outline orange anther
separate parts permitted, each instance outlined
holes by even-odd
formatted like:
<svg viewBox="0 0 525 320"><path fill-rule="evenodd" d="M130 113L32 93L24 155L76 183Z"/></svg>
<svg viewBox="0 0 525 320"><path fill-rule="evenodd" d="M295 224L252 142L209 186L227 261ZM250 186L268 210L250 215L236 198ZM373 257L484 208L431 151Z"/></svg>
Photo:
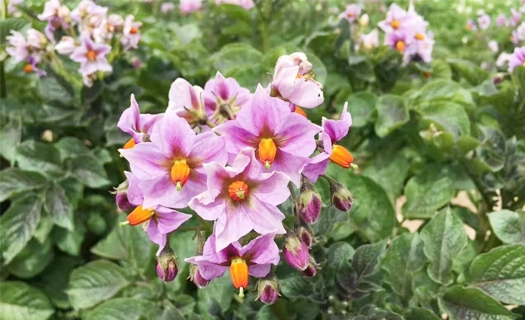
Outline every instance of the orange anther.
<svg viewBox="0 0 525 320"><path fill-rule="evenodd" d="M24 67L23 71L26 73L29 73L33 71L33 68L31 64L26 64Z"/></svg>
<svg viewBox="0 0 525 320"><path fill-rule="evenodd" d="M277 147L272 139L268 138L265 138L260 141L258 149L258 153L260 161L262 162L266 169L270 169L271 165L275 159L277 152Z"/></svg>
<svg viewBox="0 0 525 320"><path fill-rule="evenodd" d="M243 181L234 181L229 185L228 190L230 196L233 200L238 201L242 201L246 199L248 195L249 191L248 185Z"/></svg>
<svg viewBox="0 0 525 320"><path fill-rule="evenodd" d="M97 55L96 51L92 50L88 50L87 55L86 53L86 58L87 56L88 60L93 61L96 59Z"/></svg>
<svg viewBox="0 0 525 320"><path fill-rule="evenodd" d="M245 260L241 258L237 257L237 258L232 259L230 267L230 274L233 284L235 288L240 290L239 296L242 298L244 296L243 292L246 287L247 289L248 283L248 274L249 276L248 266Z"/></svg>
<svg viewBox="0 0 525 320"><path fill-rule="evenodd" d="M129 149L133 148L136 144L134 140L134 138L129 139L125 144L124 143L123 149Z"/></svg>
<svg viewBox="0 0 525 320"><path fill-rule="evenodd" d="M175 184L178 191L180 191L189 178L191 172L189 167L185 160L176 160L173 165L171 169L170 175L171 181Z"/></svg>
<svg viewBox="0 0 525 320"><path fill-rule="evenodd" d="M405 48L406 47L405 42L401 41L398 41L396 44L396 49L400 52L404 52Z"/></svg>
<svg viewBox="0 0 525 320"><path fill-rule="evenodd" d="M344 168L349 168L354 160L353 157L349 151L345 148L339 145L334 145L333 148L332 152L330 156L330 160Z"/></svg>
<svg viewBox="0 0 525 320"><path fill-rule="evenodd" d="M295 107L294 112L300 115L305 117L306 118L307 116L305 112L300 107L296 106Z"/></svg>
<svg viewBox="0 0 525 320"><path fill-rule="evenodd" d="M134 209L127 217L127 221L129 222L129 225L134 226L142 223L147 221L154 215L154 211L150 209L145 209L140 205Z"/></svg>
<svg viewBox="0 0 525 320"><path fill-rule="evenodd" d="M393 20L391 23L392 28L394 29L398 29L400 26L400 21L398 20Z"/></svg>

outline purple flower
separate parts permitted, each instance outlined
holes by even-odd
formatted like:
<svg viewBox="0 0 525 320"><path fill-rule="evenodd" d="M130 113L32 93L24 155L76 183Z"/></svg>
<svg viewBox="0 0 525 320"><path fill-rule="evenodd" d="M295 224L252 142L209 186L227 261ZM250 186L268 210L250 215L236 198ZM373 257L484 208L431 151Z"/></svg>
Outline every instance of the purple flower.
<svg viewBox="0 0 525 320"><path fill-rule="evenodd" d="M121 154L129 161L132 172L141 180L140 185L145 197L144 206L148 207L156 205L177 208L183 208L187 207L189 200L198 194L206 190L206 178L203 163L215 161L221 166L226 165L227 157L223 140L211 131L197 135L186 121L171 111L167 111L162 119L154 127L150 137L151 142L140 143L130 149L120 150Z"/></svg>
<svg viewBox="0 0 525 320"><path fill-rule="evenodd" d="M483 30L484 30L488 29L491 23L491 19L489 15L485 13L480 16L479 16L477 20L479 27Z"/></svg>
<svg viewBox="0 0 525 320"><path fill-rule="evenodd" d="M515 35L518 40L525 41L525 22L524 22L520 24L516 30L516 31Z"/></svg>
<svg viewBox="0 0 525 320"><path fill-rule="evenodd" d="M105 17L102 21L99 26L93 29L93 37L97 43L101 43L108 42L112 39L115 32L122 31L124 24L124 20L121 15L116 14L112 14L106 19Z"/></svg>
<svg viewBox="0 0 525 320"><path fill-rule="evenodd" d="M204 88L204 94L205 112L214 124L219 124L234 118L236 114L251 98L251 94L249 90L241 87L237 81L233 78L226 78L219 72L217 72L215 79L212 79L207 82Z"/></svg>
<svg viewBox="0 0 525 320"><path fill-rule="evenodd" d="M163 2L161 5L160 10L162 13L166 13L174 10L175 8L175 4L170 2Z"/></svg>
<svg viewBox="0 0 525 320"><path fill-rule="evenodd" d="M107 62L106 55L111 51L111 46L104 44L98 44L92 41L89 34L84 34L81 39L81 45L77 47L70 57L74 61L78 62L82 65L79 70L81 74L88 75L97 72L97 71L110 72L112 71L112 66Z"/></svg>
<svg viewBox="0 0 525 320"><path fill-rule="evenodd" d="M414 15L406 11L397 5L398 4L392 3L387 13L386 19L379 22L378 25L383 31L387 33L391 33L397 30L406 29L410 29L415 22Z"/></svg>
<svg viewBox="0 0 525 320"><path fill-rule="evenodd" d="M515 68L520 66L525 67L525 46L519 48L515 48L513 54L510 56L509 61L509 67L508 71L512 73Z"/></svg>
<svg viewBox="0 0 525 320"><path fill-rule="evenodd" d="M33 71L40 77L44 77L47 73L43 70L37 67L37 66L40 61L41 60L39 56L36 56L32 55L27 57L26 62L27 60L27 64L24 69L25 73Z"/></svg>
<svg viewBox="0 0 525 320"><path fill-rule="evenodd" d="M501 27L505 25L506 23L506 18L505 14L500 14L496 19L496 25L499 27Z"/></svg>
<svg viewBox="0 0 525 320"><path fill-rule="evenodd" d="M378 31L379 30L375 29L370 32L370 33L361 35L359 41L359 46L365 48L363 49L369 50L371 49L379 46L379 40Z"/></svg>
<svg viewBox="0 0 525 320"><path fill-rule="evenodd" d="M208 238L204 246L204 250L202 255L184 259L189 262L198 266L200 273L205 280L212 280L221 276L229 269L233 284L237 289L244 290L248 285L248 274L257 278L262 278L269 274L271 269L271 265L277 265L280 259L279 254L279 250L274 241L274 234L268 234L257 237L244 246L238 242L234 242L221 249L215 245L216 238L213 234Z"/></svg>
<svg viewBox="0 0 525 320"><path fill-rule="evenodd" d="M70 55L75 51L76 47L75 39L71 37L67 36L63 36L59 43L55 45L55 49L59 54L66 55Z"/></svg>
<svg viewBox="0 0 525 320"><path fill-rule="evenodd" d="M180 117L184 118L192 127L199 125L206 125L207 119L203 98L203 89L198 86L193 86L186 80L182 78L177 78L172 84L169 91L169 99L167 111L173 111Z"/></svg>
<svg viewBox="0 0 525 320"><path fill-rule="evenodd" d="M134 20L135 19L133 15L128 15L125 20L124 25L123 31L123 35L121 39L121 43L125 51L129 50L132 48L137 48L141 37L140 28L143 24Z"/></svg>
<svg viewBox="0 0 525 320"><path fill-rule="evenodd" d="M509 26L515 26L520 22L521 18L521 13L517 10L513 8L511 10L511 17L508 21Z"/></svg>
<svg viewBox="0 0 525 320"><path fill-rule="evenodd" d="M97 5L94 1L90 0L82 0L78 5L71 13L71 18L78 23L87 22L83 20L91 20L91 18L97 18L93 20L98 20L98 19L106 16L108 8ZM88 21L89 23L93 23L95 21Z"/></svg>
<svg viewBox="0 0 525 320"><path fill-rule="evenodd" d="M488 45L489 49L495 53L497 53L499 51L499 47L497 41L493 40L490 40L488 43Z"/></svg>
<svg viewBox="0 0 525 320"><path fill-rule="evenodd" d="M215 0L216 5L226 4L230 4L240 6L244 8L246 10L248 10L254 7L255 5L253 1L254 0Z"/></svg>
<svg viewBox="0 0 525 320"><path fill-rule="evenodd" d="M316 107L323 103L324 98L321 84L313 79L312 65L307 59L306 55L301 52L297 52L290 55L283 55L277 60L272 81L270 85L270 90L273 96L281 97L285 100L300 107L311 109Z"/></svg>
<svg viewBox="0 0 525 320"><path fill-rule="evenodd" d="M202 7L202 0L181 0L180 3L179 8L180 12L184 13L185 14L200 10Z"/></svg>
<svg viewBox="0 0 525 320"><path fill-rule="evenodd" d="M498 67L502 67L509 62L510 58L513 55L505 52L502 52L498 57L495 64Z"/></svg>
<svg viewBox="0 0 525 320"><path fill-rule="evenodd" d="M473 19L469 19L466 24L466 29L469 30L473 31L477 30L477 26Z"/></svg>
<svg viewBox="0 0 525 320"><path fill-rule="evenodd" d="M139 106L135 98L134 94L131 94L130 100L131 104L122 114L118 122L117 127L126 133L130 134L132 137L130 141L122 148L129 149L135 145L145 141L149 141L149 137L153 130L154 125L161 120L164 114L158 114L154 115L148 114L140 114Z"/></svg>
<svg viewBox="0 0 525 320"><path fill-rule="evenodd" d="M407 65L410 61L412 57L416 55L419 56L422 61L429 64L432 60L432 54L434 43L434 41L430 34L426 34L422 32L418 32L414 34L414 38L406 49L404 53L404 65Z"/></svg>
<svg viewBox="0 0 525 320"><path fill-rule="evenodd" d="M46 43L47 45L47 40L45 36L40 32L36 29L30 28L27 32L27 45L31 47L32 50L36 49L40 50L45 49Z"/></svg>
<svg viewBox="0 0 525 320"><path fill-rule="evenodd" d="M350 24L354 22L359 16L361 12L361 8L359 5L355 4L349 4L348 6L347 4L345 11L340 14L339 17L341 19L346 19Z"/></svg>
<svg viewBox="0 0 525 320"><path fill-rule="evenodd" d="M230 168L217 163L205 164L207 175L207 190L190 201L189 206L205 220L216 220L214 233L216 238L217 250L221 250L248 233L253 230L260 234L279 233L285 232L282 222L285 216L276 206L282 204L290 195L287 187L289 179L285 174L277 172L261 173L261 166L255 158L255 153L253 149L247 148L240 151Z"/></svg>
<svg viewBox="0 0 525 320"><path fill-rule="evenodd" d="M259 87L250 102L239 111L236 120L226 122L214 130L224 136L227 142L227 149L230 154L236 155L242 148L251 147L257 150L257 156L259 161L264 164L267 172L277 171L282 172L289 176L292 182L297 186L299 185L300 175L303 166L309 162L308 158L316 148L315 134L321 131L321 128L297 113L291 112L287 103L277 98L270 97L263 88Z"/></svg>
<svg viewBox="0 0 525 320"><path fill-rule="evenodd" d="M28 45L25 38L21 33L17 31L11 30L12 35L5 37L11 46L6 48L6 52L15 59L16 62L20 62L26 60L29 54L28 49Z"/></svg>
<svg viewBox="0 0 525 320"><path fill-rule="evenodd" d="M134 226L148 221L147 229L147 233L151 241L159 245L159 250L157 254L166 246L167 239L167 235L177 229L186 221L191 218L191 215L185 214L169 208L158 205L150 206L145 204L143 194L140 188L140 181L135 175L130 172L125 172L129 185L127 195L129 202L137 207L129 214L127 218L130 225Z"/></svg>

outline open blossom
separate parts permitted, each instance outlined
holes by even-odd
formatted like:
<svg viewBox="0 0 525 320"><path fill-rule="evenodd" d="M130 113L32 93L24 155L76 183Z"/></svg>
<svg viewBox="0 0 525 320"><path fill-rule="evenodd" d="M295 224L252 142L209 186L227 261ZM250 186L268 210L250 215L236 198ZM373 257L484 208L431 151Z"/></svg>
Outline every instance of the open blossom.
<svg viewBox="0 0 525 320"><path fill-rule="evenodd" d="M473 19L469 19L466 24L466 29L469 30L473 31L477 30L477 26Z"/></svg>
<svg viewBox="0 0 525 320"><path fill-rule="evenodd" d="M31 28L27 31L27 44L34 49L38 49L40 50L45 49L45 47L48 41L47 40L45 36L39 31L35 29Z"/></svg>
<svg viewBox="0 0 525 320"><path fill-rule="evenodd" d="M361 12L361 8L359 5L355 4L349 4L348 6L347 4L345 11L340 14L339 17L341 19L346 19L349 23L353 23L359 16Z"/></svg>
<svg viewBox="0 0 525 320"><path fill-rule="evenodd" d="M164 2L161 5L160 10L162 13L166 13L175 10L175 4L170 2Z"/></svg>
<svg viewBox="0 0 525 320"><path fill-rule="evenodd" d="M315 156L311 159L311 163L306 166L303 172L303 175L313 182L317 181L318 177L326 172L329 161L331 161L345 168L349 168L353 161L353 157L347 149L337 144L335 144L347 135L352 123L352 119L350 114L347 110L349 103L345 103L339 120L328 119L323 117L322 122L323 131L321 134L321 138L323 145L323 152Z"/></svg>
<svg viewBox="0 0 525 320"><path fill-rule="evenodd" d="M281 97L285 100L290 102L295 105L309 109L314 108L322 104L324 100L322 85L313 79L312 65L307 59L306 55L301 52L297 52L290 55L283 55L277 61L272 81L270 85L272 96L276 96Z"/></svg>
<svg viewBox="0 0 525 320"><path fill-rule="evenodd" d="M502 52L498 57L495 64L498 67L504 67L509 61L512 54L510 54L506 52Z"/></svg>
<svg viewBox="0 0 525 320"><path fill-rule="evenodd" d="M150 142L140 143L130 149L120 149L121 154L129 161L132 172L140 179L140 188L144 195L144 207L159 205L175 208L185 208L193 197L206 190L206 177L203 164L214 161L225 166L227 159L223 139L211 131L197 135L183 118L178 117L174 111L167 111L162 119L154 127L150 137Z"/></svg>
<svg viewBox="0 0 525 320"><path fill-rule="evenodd" d="M254 0L215 0L216 5L226 4L230 4L240 6L244 8L246 10L248 10L254 7L255 5L253 1Z"/></svg>
<svg viewBox="0 0 525 320"><path fill-rule="evenodd" d="M134 226L148 221L147 233L151 241L159 245L159 253L166 245L167 239L167 235L177 229L185 222L191 218L191 215L182 213L172 209L157 205L153 206L143 206L144 198L142 192L139 187L140 182L137 177L130 172L125 172L129 186L127 192L127 196L130 203L137 207L126 217L129 225Z"/></svg>
<svg viewBox="0 0 525 320"><path fill-rule="evenodd" d="M485 30L489 27L491 23L491 19L489 15L485 13L480 16L479 16L477 20L479 25L480 29Z"/></svg>
<svg viewBox="0 0 525 320"><path fill-rule="evenodd" d="M121 40L121 44L123 45L124 50L128 50L132 48L137 48L141 37L140 29L143 23L135 21L134 15L128 15L125 20L123 30L123 35Z"/></svg>
<svg viewBox="0 0 525 320"><path fill-rule="evenodd" d="M240 290L240 296L243 297L243 291L248 287L249 275L259 278L265 277L270 273L272 265L277 265L280 259L279 254L279 250L274 241L274 234L268 234L257 237L244 246L237 242L233 242L223 249L219 249L215 244L215 238L213 235L209 237L204 246L203 254L186 259L184 260L198 266L200 273L205 280L212 280L223 275L229 268L232 281L235 288Z"/></svg>
<svg viewBox="0 0 525 320"><path fill-rule="evenodd" d="M92 24L99 20L101 21L107 14L108 8L97 5L94 1L90 0L82 0L78 5L71 13L71 18L75 21L82 24Z"/></svg>
<svg viewBox="0 0 525 320"><path fill-rule="evenodd" d="M189 13L200 10L202 7L202 0L182 0L180 1L179 10L183 13Z"/></svg>
<svg viewBox="0 0 525 320"><path fill-rule="evenodd" d="M498 53L499 47L497 41L493 40L492 40L488 42L488 46L490 50L496 53L497 51Z"/></svg>
<svg viewBox="0 0 525 320"><path fill-rule="evenodd" d="M54 32L60 29L68 29L72 22L70 9L66 6L61 4L59 0L50 0L45 3L44 10L38 17L41 21L49 21L45 28L44 32L50 41L54 43L55 41Z"/></svg>
<svg viewBox="0 0 525 320"><path fill-rule="evenodd" d="M16 62L20 62L25 60L29 56L28 48L28 44L25 38L21 33L17 31L11 30L11 35L6 37L7 40L11 46L6 48L6 52L15 59Z"/></svg>
<svg viewBox="0 0 525 320"><path fill-rule="evenodd" d="M507 22L509 26L515 26L520 22L521 18L521 13L517 10L513 8L509 11L511 11L511 16L508 20Z"/></svg>
<svg viewBox="0 0 525 320"><path fill-rule="evenodd" d="M525 22L522 22L515 31L515 37L518 39L516 40L525 41Z"/></svg>
<svg viewBox="0 0 525 320"><path fill-rule="evenodd" d="M422 61L426 63L430 63L432 59L432 53L434 44L434 40L431 34L426 34L422 32L414 33L413 39L410 46L405 50L404 59L404 65L407 65L409 63L413 56L418 56Z"/></svg>
<svg viewBox="0 0 525 320"><path fill-rule="evenodd" d="M505 25L507 21L506 22L506 18L505 14L500 14L496 19L496 25L499 27L501 27Z"/></svg>
<svg viewBox="0 0 525 320"><path fill-rule="evenodd" d="M116 14L111 14L108 18L103 19L99 26L93 30L93 37L97 43L109 42L113 37L114 33L118 31L122 31L124 23L124 19L120 15Z"/></svg>
<svg viewBox="0 0 525 320"><path fill-rule="evenodd" d="M104 44L98 44L92 41L89 34L84 34L81 39L81 45L77 47L70 57L74 61L78 62L82 65L79 70L81 74L86 75L91 74L97 71L111 72L112 68L108 61L107 62L106 55L111 51L111 46Z"/></svg>
<svg viewBox="0 0 525 320"><path fill-rule="evenodd" d="M177 78L172 84L169 91L169 99L167 111L173 111L180 117L184 118L192 127L199 125L206 125L207 117L204 104L203 89L198 86L193 86L186 80L182 78Z"/></svg>
<svg viewBox="0 0 525 320"><path fill-rule="evenodd" d="M160 121L164 114L150 115L152 114L140 114L139 106L135 98L134 94L132 94L130 99L131 105L122 114L117 125L118 128L132 136L128 142L123 147L123 149L128 149L132 148L137 144L148 141L153 129L154 125Z"/></svg>
<svg viewBox="0 0 525 320"><path fill-rule="evenodd" d="M237 81L233 78L226 78L219 72L217 72L215 79L210 79L206 84L204 88L204 98L206 113L213 123L218 124L225 122L223 121L234 119L237 112L248 102L251 97L251 94L249 90L241 87Z"/></svg>
<svg viewBox="0 0 525 320"><path fill-rule="evenodd" d="M55 49L59 54L66 55L70 55L75 51L76 47L75 39L69 36L63 36L59 43L55 45Z"/></svg>
<svg viewBox="0 0 525 320"><path fill-rule="evenodd" d="M378 25L384 32L389 33L393 32L397 30L406 29L410 29L416 21L414 15L401 8L398 4L393 3L389 8L387 14L386 19L379 22Z"/></svg>
<svg viewBox="0 0 525 320"><path fill-rule="evenodd" d="M217 250L222 250L231 243L238 240L252 230L260 234L279 233L285 233L282 221L286 216L276 207L285 201L290 195L287 187L289 179L285 174L276 172L268 173L262 173L261 165L255 158L254 150L250 148L245 148L237 155L231 167L225 167L216 163L212 163L205 165L207 176L207 190L191 200L189 206L205 220L216 220L214 232L216 239Z"/></svg>
<svg viewBox="0 0 525 320"><path fill-rule="evenodd" d="M247 146L257 150L257 159L265 166L265 172L279 171L288 175L293 183L298 186L300 179L300 173L304 165L309 162L308 158L316 148L315 134L321 131L321 128L300 115L289 111L288 104L280 99L269 96L263 88L259 87L250 102L239 111L236 120L228 121L214 129L226 139L228 153L235 155Z"/></svg>
<svg viewBox="0 0 525 320"><path fill-rule="evenodd" d="M512 73L515 68L520 66L525 67L525 47L515 48L513 53L509 58L509 67L508 71Z"/></svg>

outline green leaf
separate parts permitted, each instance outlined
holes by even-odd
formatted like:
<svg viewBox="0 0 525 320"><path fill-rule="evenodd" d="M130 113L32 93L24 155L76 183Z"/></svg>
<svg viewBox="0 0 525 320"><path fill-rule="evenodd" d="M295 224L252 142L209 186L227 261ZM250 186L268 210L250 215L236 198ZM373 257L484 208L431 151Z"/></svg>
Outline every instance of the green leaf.
<svg viewBox="0 0 525 320"><path fill-rule="evenodd" d="M255 65L259 65L263 54L248 44L244 43L232 43L224 46L221 50L210 57L211 60L215 69L219 71L225 75L229 75L232 70L238 68L250 68Z"/></svg>
<svg viewBox="0 0 525 320"><path fill-rule="evenodd" d="M352 224L358 232L362 234L372 242L376 242L382 239L389 237L398 224L393 206L384 190L370 178L361 175L357 175L350 171L336 166L330 166L328 170L329 175L338 177L338 181L347 186L352 193L354 198L353 206L349 214ZM348 213L339 212L335 214L343 215Z"/></svg>
<svg viewBox="0 0 525 320"><path fill-rule="evenodd" d="M403 186L409 170L410 168L410 163L406 157L399 152L394 153L396 154L386 153L379 153L377 157L363 170L362 174L372 179L379 185L383 187L392 203L395 203L396 199L400 196L403 190Z"/></svg>
<svg viewBox="0 0 525 320"><path fill-rule="evenodd" d="M16 151L21 141L22 130L22 126L21 122L19 118L12 119L0 129L0 155L6 159L10 161L11 165L13 165L15 160L16 155Z"/></svg>
<svg viewBox="0 0 525 320"><path fill-rule="evenodd" d="M375 132L380 137L384 137L403 125L409 120L409 113L402 98L394 95L383 95L377 100L376 107L378 113L378 117L375 124Z"/></svg>
<svg viewBox="0 0 525 320"><path fill-rule="evenodd" d="M48 239L42 244L34 239L32 239L14 259L9 264L7 268L10 273L20 278L31 278L41 273L54 258L54 252L52 249L52 242Z"/></svg>
<svg viewBox="0 0 525 320"><path fill-rule="evenodd" d="M357 248L354 254L352 261L352 266L354 270L357 274L359 278L367 277L373 275L377 271L379 264L381 258L385 252L386 248L386 241L382 241L374 244L363 245Z"/></svg>
<svg viewBox="0 0 525 320"><path fill-rule="evenodd" d="M90 154L90 150L86 146L80 139L73 137L64 137L54 144L57 149L59 150L62 161L68 158L73 158L85 155Z"/></svg>
<svg viewBox="0 0 525 320"><path fill-rule="evenodd" d="M114 263L104 260L96 260L74 270L71 275L68 286L66 291L70 299L71 304L75 310L89 308L99 303L112 297L125 287L131 283L129 278L124 269Z"/></svg>
<svg viewBox="0 0 525 320"><path fill-rule="evenodd" d="M210 282L208 286L202 289L199 289L197 293L198 301L198 307L202 315L208 313L213 316L217 316L222 314L230 308L231 303L234 292L234 288L231 283L229 271L227 271L224 275Z"/></svg>
<svg viewBox="0 0 525 320"><path fill-rule="evenodd" d="M496 248L487 253L481 254L473 260L467 275L467 279L470 286L477 287L496 299L509 304L525 305L525 246L517 245L508 245Z"/></svg>
<svg viewBox="0 0 525 320"><path fill-rule="evenodd" d="M511 320L517 318L513 313L478 289L472 288L464 288L460 286L453 286L447 290L443 297L438 300L440 308L449 315L449 319L454 320Z"/></svg>
<svg viewBox="0 0 525 320"><path fill-rule="evenodd" d="M67 253L72 256L79 256L81 251L81 246L85 238L86 228L83 222L78 219L75 222L75 226L73 231L69 231L63 228L57 227L54 228L51 234L51 238L60 250Z"/></svg>
<svg viewBox="0 0 525 320"><path fill-rule="evenodd" d="M155 247L141 226L122 226L116 225L108 236L91 248L91 252L101 257L117 260L123 260L129 262L138 272L143 273L151 266L154 261L153 251ZM122 215L119 221L125 221L126 219L125 215Z"/></svg>
<svg viewBox="0 0 525 320"><path fill-rule="evenodd" d="M428 269L429 276L436 282L446 285L451 283L453 279L451 274L452 262L455 258L467 244L468 238L463 226L463 222L451 211L448 206L437 214L432 219L422 230L420 235L424 245L424 253L430 259L431 263Z"/></svg>
<svg viewBox="0 0 525 320"><path fill-rule="evenodd" d="M26 197L18 199L12 203L8 210L0 217L0 233L2 236L1 248L3 261L6 265L23 249L26 244L33 236L40 220L42 203L40 199L32 194Z"/></svg>
<svg viewBox="0 0 525 320"><path fill-rule="evenodd" d="M452 75L452 71L448 63L445 61L441 59L436 59L431 62L432 73L432 77L435 78L451 79Z"/></svg>
<svg viewBox="0 0 525 320"><path fill-rule="evenodd" d="M436 315L431 311L427 309L418 307L416 307L410 309L405 316L405 320L441 320L441 318Z"/></svg>
<svg viewBox="0 0 525 320"><path fill-rule="evenodd" d="M52 177L59 175L62 171L62 165L60 155L58 151L53 145L41 142L30 140L24 142L18 147L16 159L21 170L23 170L39 172Z"/></svg>
<svg viewBox="0 0 525 320"><path fill-rule="evenodd" d="M308 50L304 53L306 53L308 59L312 64L312 72L313 72L315 76L315 80L324 85L326 81L327 76L327 72L326 68L323 63L312 51Z"/></svg>
<svg viewBox="0 0 525 320"><path fill-rule="evenodd" d="M375 109L377 102L376 96L371 93L367 92L357 92L346 96L343 102L348 102L348 110L352 116L352 127L362 127L366 125Z"/></svg>
<svg viewBox="0 0 525 320"><path fill-rule="evenodd" d="M2 298L0 301L0 320L46 320L55 312L46 296L38 290L22 282L0 282L0 295Z"/></svg>
<svg viewBox="0 0 525 320"><path fill-rule="evenodd" d="M415 101L411 100L410 107L419 110L426 105L424 104L431 101L435 102L440 101L460 103L462 105L470 105L474 104L472 94L458 83L450 80L440 79L430 82L416 92Z"/></svg>
<svg viewBox="0 0 525 320"><path fill-rule="evenodd" d="M436 125L437 129L447 132L453 135L456 140L461 136L470 134L470 121L464 107L460 104L449 101L430 101L420 111L423 116L421 120L423 123L423 127L427 127L432 123Z"/></svg>
<svg viewBox="0 0 525 320"><path fill-rule="evenodd" d="M0 20L0 43L4 43L5 41L6 36L10 35L11 30L18 31L19 31L30 25L31 23L30 21L25 19L19 18L6 18L8 19L4 19Z"/></svg>
<svg viewBox="0 0 525 320"><path fill-rule="evenodd" d="M27 172L20 170L16 168L10 168L0 171L0 203L7 199L19 193L31 190L40 188L46 183L46 179L38 173L32 172Z"/></svg>
<svg viewBox="0 0 525 320"><path fill-rule="evenodd" d="M38 281L34 284L38 287L46 294L54 305L61 309L67 309L71 308L68 296L65 290L72 270L81 262L73 258L65 256L58 256L44 271L40 276Z"/></svg>
<svg viewBox="0 0 525 320"><path fill-rule="evenodd" d="M74 93L71 87L66 84L58 75L42 77L37 83L38 94L47 101L52 102L58 102L66 106L72 105L74 101Z"/></svg>
<svg viewBox="0 0 525 320"><path fill-rule="evenodd" d="M447 61L451 66L453 71L458 74L465 79L472 85L477 85L479 84L489 77L489 72L479 67L480 66L473 63L474 62L458 59L447 59Z"/></svg>
<svg viewBox="0 0 525 320"><path fill-rule="evenodd" d="M53 220L55 224L68 230L72 232L74 228L73 215L73 208L67 197L63 188L54 182L49 188L46 195L46 199L44 205L45 209Z"/></svg>
<svg viewBox="0 0 525 320"><path fill-rule="evenodd" d="M513 80L521 92L523 98L525 95L525 67L519 66L515 68L514 69L512 75Z"/></svg>
<svg viewBox="0 0 525 320"><path fill-rule="evenodd" d="M128 320L151 319L157 314L158 308L154 302L142 299L128 298L119 298L115 299L112 299L101 304L88 313L86 320Z"/></svg>
<svg viewBox="0 0 525 320"><path fill-rule="evenodd" d="M71 160L72 176L76 178L85 185L91 188L100 188L108 186L111 182L109 180L103 165L92 155L84 155L75 158Z"/></svg>
<svg viewBox="0 0 525 320"><path fill-rule="evenodd" d="M423 252L423 244L418 233L405 233L394 238L382 261L382 267L386 270L388 275L385 280L387 282L391 285L392 289L406 299L410 297L412 293L412 285L413 273L423 267L427 261Z"/></svg>
<svg viewBox="0 0 525 320"><path fill-rule="evenodd" d="M507 244L520 244L525 245L525 213L521 212L522 213L515 212L508 210L504 209L496 212L489 213L488 215L491 227L497 237L503 242Z"/></svg>
<svg viewBox="0 0 525 320"><path fill-rule="evenodd" d="M326 268L332 268L332 270L337 270L341 265L343 263L350 260L354 254L355 250L351 245L345 242L339 241L341 242L336 242L329 246L326 256Z"/></svg>
<svg viewBox="0 0 525 320"><path fill-rule="evenodd" d="M453 173L445 167L430 166L423 169L421 173L411 178L406 185L404 192L406 196L406 201L402 208L403 216L407 218L429 218L433 216L436 210L447 204L455 195L454 182Z"/></svg>

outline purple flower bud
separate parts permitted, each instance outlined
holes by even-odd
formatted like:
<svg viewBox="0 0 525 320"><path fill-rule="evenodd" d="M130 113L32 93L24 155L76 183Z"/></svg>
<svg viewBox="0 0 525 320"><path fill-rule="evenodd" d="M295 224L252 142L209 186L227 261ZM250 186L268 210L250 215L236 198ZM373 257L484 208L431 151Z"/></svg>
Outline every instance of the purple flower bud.
<svg viewBox="0 0 525 320"><path fill-rule="evenodd" d="M310 224L314 224L318 219L321 212L322 205L323 205L321 196L319 194L308 180L304 175L302 179L301 190L297 201L299 213L302 219L306 222Z"/></svg>
<svg viewBox="0 0 525 320"><path fill-rule="evenodd" d="M280 295L279 290L280 292L280 286L278 280L272 272L272 273L264 278L258 280L256 285L257 295L256 300L258 300L265 304L270 305L275 303Z"/></svg>
<svg viewBox="0 0 525 320"><path fill-rule="evenodd" d="M338 209L345 212L351 209L353 203L353 199L351 194L349 190L341 184L334 181L330 181L330 189L332 204Z"/></svg>
<svg viewBox="0 0 525 320"><path fill-rule="evenodd" d="M174 280L178 273L178 268L177 257L173 250L167 245L161 252L157 259L156 271L160 279L166 282L170 282Z"/></svg>
<svg viewBox="0 0 525 320"><path fill-rule="evenodd" d="M116 195L116 204L119 209L123 211L129 211L133 210L136 206L130 203L130 202L127 195L129 184L127 180L123 181L118 187L114 188L114 190L112 193Z"/></svg>
<svg viewBox="0 0 525 320"><path fill-rule="evenodd" d="M313 234L313 231L309 228L303 226L299 226L295 231L296 234L302 242L304 242L307 247L311 249L311 247L315 241Z"/></svg>
<svg viewBox="0 0 525 320"><path fill-rule="evenodd" d="M306 269L302 271L302 274L307 277L314 277L316 274L318 269L320 269L319 265L316 262L314 258L310 256L310 260Z"/></svg>
<svg viewBox="0 0 525 320"><path fill-rule="evenodd" d="M296 269L301 271L305 270L308 265L309 259L309 254L307 245L302 241L292 232L288 232L284 238L283 251L283 255L286 262L292 267Z"/></svg>
<svg viewBox="0 0 525 320"><path fill-rule="evenodd" d="M190 272L189 279L199 288L204 288L208 285L210 281L203 278L201 274L197 265L192 264L190 267Z"/></svg>

